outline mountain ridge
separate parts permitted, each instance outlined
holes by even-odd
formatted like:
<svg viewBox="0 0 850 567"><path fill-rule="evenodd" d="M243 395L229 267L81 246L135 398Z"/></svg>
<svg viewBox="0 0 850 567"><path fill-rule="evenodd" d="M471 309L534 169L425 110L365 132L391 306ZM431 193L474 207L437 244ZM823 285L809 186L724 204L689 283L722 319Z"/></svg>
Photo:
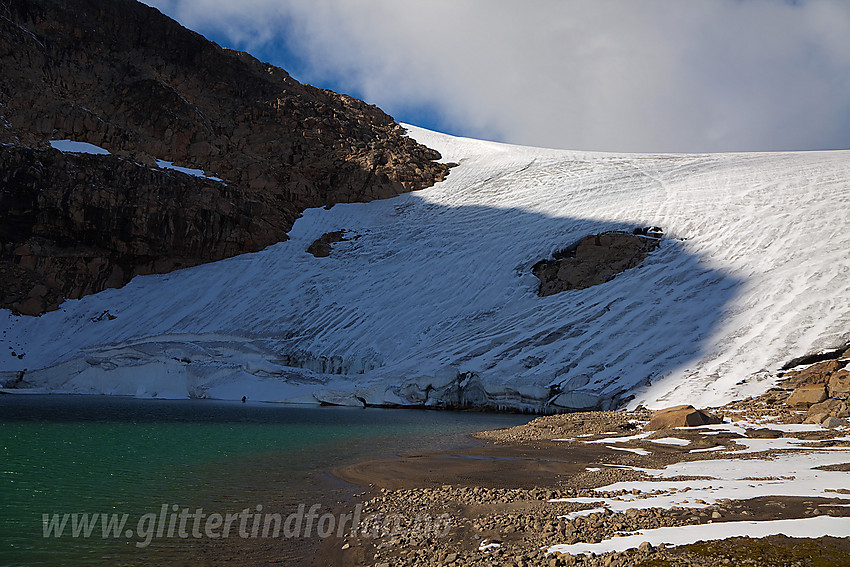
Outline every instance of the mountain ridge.
<svg viewBox="0 0 850 567"><path fill-rule="evenodd" d="M304 208L384 198L430 185L446 176L450 166L436 162L440 155L404 136L402 128L378 108L348 96L298 83L282 70L243 53L223 49L151 8L133 0L83 0L70 4L56 0L12 0L0 16L0 146L4 186L0 194L0 214L6 228L0 235L0 257L10 271L41 277L50 294L73 298L128 282L134 275L166 271L256 250L282 240ZM125 159L123 184L145 186L160 159L207 172L223 181L199 181L173 171L156 182L172 186L166 201L135 200L128 190L118 198L67 210L67 204L85 201L86 192L121 194L102 163L116 158ZM184 194L188 203L216 191L239 196L232 212L211 212L216 218L243 217L235 231L224 231L213 240L193 210L184 217L174 200ZM29 288L2 294L0 305L35 314L58 304ZM51 157L47 142L61 139L87 142L106 149L114 156ZM47 170L62 159L77 163L60 190L45 184ZM149 232L150 226L182 227L184 232L171 236ZM43 150L47 153L25 152L30 160L21 162L21 147ZM86 242L82 234L101 234L96 243ZM105 218L122 227L103 227Z"/></svg>

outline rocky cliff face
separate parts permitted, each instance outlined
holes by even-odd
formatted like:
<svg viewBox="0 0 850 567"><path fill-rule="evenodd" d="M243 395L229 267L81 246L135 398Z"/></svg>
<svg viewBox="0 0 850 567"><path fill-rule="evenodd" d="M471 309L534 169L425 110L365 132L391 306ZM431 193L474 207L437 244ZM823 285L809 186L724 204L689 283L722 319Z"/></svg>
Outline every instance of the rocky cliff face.
<svg viewBox="0 0 850 567"><path fill-rule="evenodd" d="M152 9L132 0L13 0L0 6L0 303L31 315L56 306L62 297L76 297L126 283L133 275L169 270L259 249L281 240L304 208L384 198L430 185L446 176L450 166L434 162L440 155L404 136L403 129L381 110L356 99L298 83L284 71L244 54L223 49ZM48 141L61 139L89 142L109 150L110 156L68 155L49 148ZM214 174L221 182L156 168L157 158Z"/></svg>
<svg viewBox="0 0 850 567"><path fill-rule="evenodd" d="M265 247L273 237L286 238L282 231L295 217L282 208L270 207L249 192L225 184L172 171L146 167L118 157L65 154L58 151L15 146L0 147L0 210L4 220L0 232L6 268L0 275L5 304L25 314L35 314L57 307L62 298L76 298L108 288L121 286L134 275L164 272Z"/></svg>

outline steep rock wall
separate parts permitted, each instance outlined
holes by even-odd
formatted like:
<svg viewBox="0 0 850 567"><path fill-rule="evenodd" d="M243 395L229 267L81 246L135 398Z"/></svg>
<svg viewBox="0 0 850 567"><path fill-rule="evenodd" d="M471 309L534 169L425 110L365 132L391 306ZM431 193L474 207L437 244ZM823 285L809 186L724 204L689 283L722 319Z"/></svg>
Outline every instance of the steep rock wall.
<svg viewBox="0 0 850 567"><path fill-rule="evenodd" d="M3 185L0 189L1 212L3 273L26 273L53 293L71 297L125 284L135 274L165 271L259 249L281 240L304 208L385 198L432 185L446 176L450 166L436 162L440 154L413 141L393 119L376 107L353 98L298 83L284 71L245 54L224 49L135 0L13 0L0 7L0 133ZM87 142L106 148L114 157L60 157L44 150L57 138ZM214 174L224 182L199 181L175 173L151 172L157 158ZM0 306L10 307L31 295L32 290L3 287ZM37 193L52 183L46 196Z"/></svg>

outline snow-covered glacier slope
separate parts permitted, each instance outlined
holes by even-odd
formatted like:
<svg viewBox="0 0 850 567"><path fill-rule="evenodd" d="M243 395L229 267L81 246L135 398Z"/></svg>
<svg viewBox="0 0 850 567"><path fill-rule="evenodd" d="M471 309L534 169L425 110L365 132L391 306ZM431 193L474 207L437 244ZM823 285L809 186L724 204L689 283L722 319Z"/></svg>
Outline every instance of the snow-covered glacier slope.
<svg viewBox="0 0 850 567"><path fill-rule="evenodd" d="M792 357L846 343L850 330L850 152L677 155L628 155L546 150L456 138L410 127L411 135L460 165L435 187L383 201L307 211L295 224L289 240L260 252L164 275L139 277L123 288L64 303L61 309L34 319L3 313L0 367L9 381L25 367L27 384L52 391L162 396L202 396L359 404L474 404L535 409L609 407L625 402L658 406L684 402L708 406L770 387L777 369ZM602 285L540 298L530 266L588 234L651 225L665 229L663 244L639 266ZM317 258L304 251L321 234L344 229L347 240L334 244L330 257Z"/></svg>

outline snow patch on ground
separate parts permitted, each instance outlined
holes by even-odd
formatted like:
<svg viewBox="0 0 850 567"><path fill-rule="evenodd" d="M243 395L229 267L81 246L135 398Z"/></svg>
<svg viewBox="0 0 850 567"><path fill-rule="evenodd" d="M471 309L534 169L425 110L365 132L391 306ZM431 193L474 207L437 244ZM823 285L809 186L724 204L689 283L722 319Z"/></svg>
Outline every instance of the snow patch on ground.
<svg viewBox="0 0 850 567"><path fill-rule="evenodd" d="M635 453L636 454L645 456L652 454L648 450L640 448L631 448L612 446L607 446L608 449Z"/></svg>
<svg viewBox="0 0 850 567"><path fill-rule="evenodd" d="M607 444L614 443L623 443L648 438L653 432L645 432L629 436L617 437L605 437L601 439L589 441L584 441L587 443L603 443Z"/></svg>
<svg viewBox="0 0 850 567"><path fill-rule="evenodd" d="M768 496L799 496L850 499L850 495L838 493L838 489L846 488L850 476L847 472L819 470L819 467L850 462L850 447L844 446L797 452L765 459L726 459L704 460L677 463L661 469L637 469L649 476L650 480L613 483L596 489L599 493L609 491L628 491L613 498L573 498L557 499L552 502L597 503L602 502L608 509L616 512L631 509L669 508L676 506L687 508L704 508L725 499L740 500ZM700 477L704 480L666 480L678 477Z"/></svg>
<svg viewBox="0 0 850 567"><path fill-rule="evenodd" d="M669 527L640 531L633 535L612 538L598 543L559 544L548 548L547 553L568 553L576 555L593 553L598 554L615 551L619 552L638 547L642 542L648 542L654 546L662 544L678 546L690 544L700 541L710 541L738 537L762 538L767 536L784 534L789 537L806 538L814 538L826 536L845 537L850 533L850 518L815 517L811 518L762 521L732 522L715 523L706 525L693 525L678 527Z"/></svg>
<svg viewBox="0 0 850 567"><path fill-rule="evenodd" d="M156 163L159 168L174 170L189 175L221 182L223 182L223 180L217 177L207 175L203 170L178 166L174 165L173 162L157 159Z"/></svg>
<svg viewBox="0 0 850 567"><path fill-rule="evenodd" d="M695 449L688 451L691 453L714 452L714 451L723 450L726 448L724 445L719 445L717 446L700 449Z"/></svg>
<svg viewBox="0 0 850 567"><path fill-rule="evenodd" d="M604 502L605 507L613 511L621 511L633 508L707 507L723 499L741 500L765 496L799 496L850 499L850 494L835 492L847 485L850 473L842 471L824 471L820 467L850 462L850 447L842 444L849 437L833 437L830 446L815 446L816 442L809 442L793 438L757 439L738 437L733 442L748 447L743 451L729 451L725 455L735 455L791 449L787 454L776 454L763 458L727 458L674 463L661 469L622 467L642 472L651 478L645 481L619 482L596 489L599 493L622 491L627 493L611 498L589 499L585 497L551 500L557 502L591 503ZM707 428L724 428L729 431L746 432L747 421L689 428L693 433L708 434ZM771 428L807 433L824 430L820 425L798 424L770 424ZM719 445L705 449L692 450L691 453L726 450L727 446ZM594 443L611 443L624 437L594 439ZM648 443L675 439L677 445L690 443L680 439L668 438L659 440L647 439ZM680 477L701 477L703 480L666 480ZM643 433L628 438L632 440L646 439Z"/></svg>
<svg viewBox="0 0 850 567"><path fill-rule="evenodd" d="M607 509L603 508L591 508L583 510L568 513L559 517L569 520L590 515L591 514L604 512Z"/></svg>
<svg viewBox="0 0 850 567"><path fill-rule="evenodd" d="M64 139L62 140L53 140L49 141L51 147L64 153L76 153L96 155L110 155L110 152L103 148L89 143ZM156 159L156 166L162 169L168 169L180 172L189 175L216 181L223 182L223 180L217 177L207 175L203 170L183 167L174 165L171 161Z"/></svg>
<svg viewBox="0 0 850 567"><path fill-rule="evenodd" d="M690 441L682 439L676 438L663 438L661 439L656 439L650 440L655 443L666 445L682 446L686 446L690 444Z"/></svg>
<svg viewBox="0 0 850 567"><path fill-rule="evenodd" d="M110 155L110 152L98 146L88 143L64 139L62 140L52 140L49 142L52 148L60 151L64 153L77 153L97 155Z"/></svg>
<svg viewBox="0 0 850 567"><path fill-rule="evenodd" d="M594 508L572 512L563 517L569 520L605 511L620 512L635 509L707 508L726 501L740 501L763 497L793 497L834 499L848 503L823 503L824 508L850 506L850 494L845 491L850 482L850 472L822 470L825 466L850 463L850 447L841 444L848 437L833 437L830 446L812 448L812 443L791 438L753 439L743 437L733 439L734 443L746 446L746 451L728 451L725 455L770 451L764 458L723 458L674 463L661 469L618 466L644 473L648 479L619 482L596 488L601 497L558 498L548 501L590 505ZM646 530L593 543L558 544L548 548L547 553L597 554L634 548L646 541L652 544L684 545L702 540L716 540L739 536L760 537L777 534L795 537L847 536L850 531L850 518L824 515L819 517L752 522L733 521ZM753 423L741 421L710 426L687 428L693 432L708 436L722 430L744 435ZM820 425L771 424L762 426L787 432L808 433L824 430ZM690 444L681 438L646 439L653 443L671 441L676 445ZM728 446L720 445L712 448L693 450L689 453L726 450ZM630 437L633 442L646 438L638 434ZM604 438L593 442L610 442L620 438ZM794 449L777 455L771 451ZM617 496L602 496L613 493Z"/></svg>

